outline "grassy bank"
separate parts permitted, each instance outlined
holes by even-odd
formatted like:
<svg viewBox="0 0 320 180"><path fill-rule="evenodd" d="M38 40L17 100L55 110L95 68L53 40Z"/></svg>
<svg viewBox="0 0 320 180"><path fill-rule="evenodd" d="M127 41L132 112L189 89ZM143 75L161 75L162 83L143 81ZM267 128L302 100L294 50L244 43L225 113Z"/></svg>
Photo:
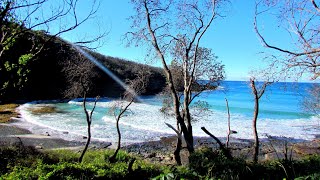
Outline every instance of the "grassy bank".
<svg viewBox="0 0 320 180"><path fill-rule="evenodd" d="M122 151L118 154L116 163L111 163L107 160L113 154L113 150L101 150L89 151L84 158L82 163L77 162L80 153L66 150L44 151L40 152L30 147L25 147L18 144L16 146L8 147L2 147L0 150L0 160L1 164L0 169L1 179L152 179L226 179L292 179L296 178L303 179L320 179L320 156L310 156L298 161L280 160L265 162L257 164L250 163L242 159L227 160L220 152L207 148L197 151L191 156L189 166L167 166L155 163L149 163L138 157L134 156Z"/></svg>
<svg viewBox="0 0 320 180"><path fill-rule="evenodd" d="M0 104L0 123L5 123L9 121L10 121L11 117L17 117L18 115L18 113L14 110L20 105L16 104Z"/></svg>

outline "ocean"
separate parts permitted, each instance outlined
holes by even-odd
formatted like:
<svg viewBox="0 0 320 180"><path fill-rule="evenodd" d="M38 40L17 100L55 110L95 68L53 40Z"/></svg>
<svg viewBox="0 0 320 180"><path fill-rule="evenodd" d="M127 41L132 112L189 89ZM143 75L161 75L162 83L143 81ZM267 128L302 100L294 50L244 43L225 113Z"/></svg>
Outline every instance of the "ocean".
<svg viewBox="0 0 320 180"><path fill-rule="evenodd" d="M320 134L320 118L310 113L304 111L302 105L303 97L307 96L307 89L313 85L309 83L274 83L268 87L264 95L260 100L260 108L257 127L260 138L266 138L268 135L292 138L296 140L312 140L316 135ZM217 137L225 138L227 134L227 114L225 98L228 99L231 117L231 129L237 131L237 134L232 134L231 138L240 139L253 139L252 126L252 122L254 102L253 96L248 82L240 81L223 81L217 90L203 92L195 101L207 102L207 111L201 111L195 107L192 109L193 119L193 126L194 136L204 137L208 136L200 129L204 126ZM19 107L23 120L22 124L33 132L42 134L46 132L69 140L74 139L81 138L86 135L86 122L83 110L81 99L75 99L65 103L61 103L57 101L40 101L27 103ZM162 137L176 135L173 131L164 124L167 123L172 124L174 127L176 123L174 117L163 114L160 110L162 106L163 97L159 96L141 96L142 103L133 103L120 121L120 127L122 135L122 142L129 143L158 140ZM94 139L102 141L115 142L117 139L117 135L115 123L115 118L112 110L115 104L127 103L116 99L101 98L93 114L92 131L92 135ZM56 108L56 112L43 114L32 114L30 109L42 107L43 106L52 106ZM89 110L93 104L92 99L88 104Z"/></svg>

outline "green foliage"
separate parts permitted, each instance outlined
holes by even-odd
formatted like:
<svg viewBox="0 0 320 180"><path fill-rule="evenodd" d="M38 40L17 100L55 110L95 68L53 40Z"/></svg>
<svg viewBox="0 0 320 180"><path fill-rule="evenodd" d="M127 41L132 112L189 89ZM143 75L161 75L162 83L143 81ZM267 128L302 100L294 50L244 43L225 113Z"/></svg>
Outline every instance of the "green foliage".
<svg viewBox="0 0 320 180"><path fill-rule="evenodd" d="M10 71L12 71L15 67L16 69L17 65L9 62L10 61L6 61L4 64L5 70L9 72Z"/></svg>
<svg viewBox="0 0 320 180"><path fill-rule="evenodd" d="M26 147L20 146L5 148L1 148L1 157L0 155L1 166L0 179L130 179L134 178L141 179L148 179L152 177L158 176L161 172L162 167L147 163L141 160L136 160L130 173L128 169L128 161L132 159L132 156L124 152L119 152L116 163L109 163L106 159L114 152L110 151L88 151L82 163L77 163L77 158L80 154L69 150L48 151L44 153L37 152L35 149L30 150Z"/></svg>
<svg viewBox="0 0 320 180"><path fill-rule="evenodd" d="M241 177L241 174L250 174L250 168L248 168L245 161L241 159L235 159L231 161L226 158L221 151L212 151L212 149L208 148L203 148L190 156L190 169L198 173L203 178L207 177L212 178L210 177L217 178L226 179L230 178L233 179L237 179Z"/></svg>
<svg viewBox="0 0 320 180"><path fill-rule="evenodd" d="M10 147L4 147L0 148L0 179L150 179L159 180L182 179L277 179L292 179L296 178L300 180L308 179L319 179L320 175L319 171L320 167L320 156L317 155L308 157L299 161L280 160L253 164L240 159L228 160L221 152L213 150L209 148L204 148L193 153L190 157L190 166L166 166L158 164L152 164L131 155L123 151L119 152L116 163L111 163L107 160L113 154L113 150L102 150L88 151L85 156L82 163L78 163L77 161L80 154L70 150L55 150L40 152L30 147L25 147L20 144ZM131 169L129 169L129 162L135 159Z"/></svg>
<svg viewBox="0 0 320 180"><path fill-rule="evenodd" d="M218 179L293 179L296 177L306 177L310 178L317 177L319 172L320 166L320 156L317 155L308 157L308 158L297 161L281 160L277 160L260 163L249 163L241 159L235 159L231 161L224 157L222 153L218 151L213 151L209 148L205 148L195 152L195 153L190 156L190 170L196 172L200 178L205 179L211 179L209 178Z"/></svg>
<svg viewBox="0 0 320 180"><path fill-rule="evenodd" d="M153 178L153 180L169 180L182 179L180 180L187 179L199 179L201 178L196 172L192 171L190 171L190 169L186 167L180 166L173 166L170 168L164 169L162 173L159 175Z"/></svg>
<svg viewBox="0 0 320 180"><path fill-rule="evenodd" d="M11 35L13 36L11 36L5 40L2 44L3 46L4 44L3 50L6 51L10 50L10 48L12 48L16 41L16 38L14 38L14 34Z"/></svg>
<svg viewBox="0 0 320 180"><path fill-rule="evenodd" d="M320 178L320 173L315 173L310 175L304 176L300 176L302 177L295 178L295 180L319 180Z"/></svg>
<svg viewBox="0 0 320 180"><path fill-rule="evenodd" d="M34 55L30 53L26 54L20 56L18 62L20 63L18 64L24 66L27 65L28 61L30 61L33 57Z"/></svg>
<svg viewBox="0 0 320 180"><path fill-rule="evenodd" d="M47 153L46 153L49 159L55 159L55 161L60 162L77 162L78 160L78 158L79 154L74 152L74 151L62 149L58 150L55 150L47 151Z"/></svg>

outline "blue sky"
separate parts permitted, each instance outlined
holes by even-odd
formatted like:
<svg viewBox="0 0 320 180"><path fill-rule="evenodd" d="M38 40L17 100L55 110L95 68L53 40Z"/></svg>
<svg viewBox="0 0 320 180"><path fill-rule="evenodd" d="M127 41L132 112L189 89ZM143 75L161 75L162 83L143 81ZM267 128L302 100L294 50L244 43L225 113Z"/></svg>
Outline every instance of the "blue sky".
<svg viewBox="0 0 320 180"><path fill-rule="evenodd" d="M254 0L233 0L231 5L228 7L228 11L225 18L219 18L215 20L210 28L201 41L201 46L212 48L213 51L225 65L227 76L227 80L248 80L248 72L257 68L262 68L264 65L260 51L268 51L263 47L254 31L253 25L254 13ZM80 37L95 35L98 31L96 23L100 23L100 29L110 31L104 40L105 42L104 46L96 50L100 53L110 56L118 57L142 63L145 63L144 58L147 52L143 47L126 47L126 42L122 42L122 37L130 28L131 23L127 18L134 13L130 0L112 1L102 1L101 5L96 17L76 30L62 36L70 41L75 41ZM290 39L281 29L277 28L277 20L273 18L268 17L259 20L260 26L263 34L267 36L269 41L278 45L290 46ZM80 6L79 12L86 11L87 7L84 5ZM162 66L159 63L152 65Z"/></svg>

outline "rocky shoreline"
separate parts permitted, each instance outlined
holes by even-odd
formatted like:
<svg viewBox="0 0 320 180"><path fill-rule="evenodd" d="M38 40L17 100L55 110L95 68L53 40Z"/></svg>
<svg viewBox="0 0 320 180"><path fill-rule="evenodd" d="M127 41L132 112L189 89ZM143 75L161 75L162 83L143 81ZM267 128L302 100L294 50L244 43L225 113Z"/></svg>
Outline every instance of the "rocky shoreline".
<svg viewBox="0 0 320 180"><path fill-rule="evenodd" d="M295 159L299 159L306 156L316 154L320 155L320 139L315 139L311 141L305 141L295 142L290 139L284 139L273 137L273 139L262 139L261 141L259 159L261 161L266 161L270 160L290 158ZM176 137L164 137L159 141L147 142L134 144L127 146L123 148L127 151L135 154L152 162L160 162L166 164L172 164L173 160L173 154L175 146ZM252 160L253 148L253 141L249 140L241 139L232 139L229 145L229 148L233 156L236 157L243 158L247 160ZM215 140L211 138L201 137L195 137L195 149L207 148L211 148L218 151L219 147ZM183 164L188 164L188 154L185 143L183 146L184 147L181 153Z"/></svg>
<svg viewBox="0 0 320 180"><path fill-rule="evenodd" d="M0 146L7 146L14 145L18 143L21 143L26 146L32 146L38 149L57 149L62 148L75 150L80 152L84 146L85 142L85 137L82 141L76 140L68 141L45 133L41 134L32 134L31 131L18 127L13 123L0 123ZM292 139L286 138L271 137L267 139L261 139L260 153L259 158L262 161L287 158L298 159L307 155L320 154L320 139L318 138L311 141L297 141ZM128 152L136 155L151 162L159 162L165 164L174 164L173 152L175 148L176 137L172 136L173 137L163 137L158 141L153 141L130 144L131 145L122 145L122 149ZM251 140L243 139L231 139L229 147L233 156L251 160L253 149L253 143ZM196 149L206 148L219 149L218 144L211 137L195 137L194 143ZM90 145L90 149L99 149L114 148L116 144L112 144L108 142L97 141L93 140ZM183 148L181 155L183 164L188 164L188 153L186 148ZM221 138L221 142L225 142L225 138ZM184 143L183 147L186 147Z"/></svg>

